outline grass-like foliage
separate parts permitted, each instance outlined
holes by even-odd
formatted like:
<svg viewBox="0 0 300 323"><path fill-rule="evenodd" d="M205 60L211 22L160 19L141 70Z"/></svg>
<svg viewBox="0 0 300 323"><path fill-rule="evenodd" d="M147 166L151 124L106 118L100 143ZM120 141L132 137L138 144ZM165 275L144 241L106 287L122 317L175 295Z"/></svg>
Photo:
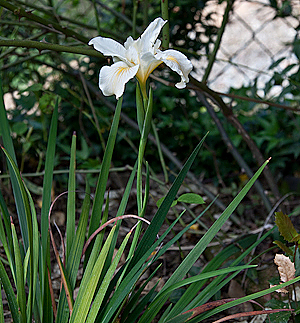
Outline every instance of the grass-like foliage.
<svg viewBox="0 0 300 323"><path fill-rule="evenodd" d="M3 102L1 100L1 130L4 146L2 150L7 159L12 183L22 236L18 238L14 224L10 219L5 202L2 195L0 201L2 217L0 224L0 238L4 248L7 260L5 269L4 260L0 258L0 272L1 282L9 304L13 322L31 322L34 318L35 322L100 322L150 322L158 318L163 322L185 322L191 318L191 322L202 320L231 306L262 296L276 289L275 287L240 299L231 300L208 312L201 307L224 286L229 274L233 277L247 268L256 267L250 264L242 264L244 257L269 234L248 247L243 254L230 266L220 269L221 264L234 250L228 254L223 253L204 269L200 274L187 278L188 272L245 196L268 162L264 163L180 264L159 292L155 292L155 286L145 294L141 294L151 277L141 286L137 288L140 276L152 265L195 223L197 218L169 241L164 240L179 219L175 221L158 237L159 232L170 208L185 177L194 160L199 154L204 138L195 149L181 170L145 232L137 231L138 227L133 227L123 240L115 257L113 254L122 220L125 216L125 210L136 172L134 168L126 188L115 219L108 221L108 207L102 212L108 176L119 123L122 100L118 100L99 177L90 218L89 213L91 201L88 186L81 211L78 225L75 229L75 196L76 134L73 135L71 151L68 191L68 219L66 225L66 245L63 260L59 255L53 235L50 220L52 207L51 202L51 188L53 176L53 160L55 153L58 102L55 108L49 133L45 175L41 224L39 229L33 200L20 174L16 162ZM50 253L49 241L51 241L60 270L62 283L59 299L54 299L51 280ZM139 243L127 256L126 262L117 270L118 263L127 246L135 242L130 239L134 231L138 233L137 239ZM176 304L167 306L168 298L173 291L182 287L188 288ZM74 291L78 270L83 264L84 270L76 299L74 299ZM103 232L109 223L114 223L107 236ZM280 285L284 287L300 279L296 278ZM0 307L0 318L4 321L3 308ZM85 246L87 237L97 230ZM188 195L189 199L193 202L193 195ZM216 278L209 283L211 277ZM195 196L196 201L200 196Z"/></svg>
<svg viewBox="0 0 300 323"><path fill-rule="evenodd" d="M113 323L142 323L157 322L161 323L202 322L227 309L245 302L254 300L279 289L277 285L241 298L217 299L223 287L243 271L257 267L250 256L258 246L271 234L272 230L254 239L247 237L239 242L241 249L232 244L220 251L199 273L191 275L192 268L218 234L224 224L233 214L251 188L255 185L269 208L270 203L257 180L263 170L270 186L274 181L267 166L270 160L264 161L253 141L248 142L260 166L227 206L219 205L223 211L169 276L163 286L158 289L158 281L148 290L146 285L155 278L161 266L159 259L175 244L179 244L182 237L210 208L214 203L220 203L216 198L187 225L182 220L185 210L170 223L167 217L169 210L179 202L188 208L189 204L205 204L203 198L194 192L179 194L180 189L194 162L201 159L202 146L209 137L208 133L200 140L181 168L164 197L159 200L151 221L146 217L149 204L151 166L146 162L147 142L151 131L157 144L159 157L165 177L168 176L157 131L153 121L155 111L154 88L149 85L148 77L153 70L163 63L180 77L180 81L173 85L181 90L190 82L189 75L193 67L189 59L180 51L168 49L169 41L168 1L162 1L162 16L152 21L138 39L128 37L124 45L106 37L96 37L88 41L96 50L27 40L16 45L64 52L85 54L103 58L102 54L114 58L111 66L103 66L100 71L99 86L105 96L115 95L117 100L112 121L108 126L109 134L104 139L95 114L90 118L102 142L103 156L93 196L87 179L82 205L78 211L76 182L77 136L74 131L71 141L67 190L53 199L52 191L58 139L59 97L55 98L50 127L44 134L47 145L45 156L41 213L39 222L35 207L37 203L22 176L26 151L24 147L21 165L18 164L7 113L4 106L2 85L0 83L0 133L2 140L1 153L6 162L14 198L17 217L11 217L7 203L0 190L0 239L5 255L0 255L0 297L6 296L12 322L63 323ZM109 176L120 133L119 123L124 99L136 102L136 125L139 143L136 158L115 216L111 219L108 188ZM45 18L0 0L3 7L44 26L87 44L86 37ZM277 223L280 232L286 240L296 245L290 249L281 241L275 242L295 261L299 254L298 248L299 236L288 216L277 214ZM63 236L51 217L53 208L59 198L67 193L67 219ZM285 280L282 268L287 258L279 257L280 291L300 280L292 261L288 259L292 274ZM262 314L279 314L289 318L293 309L274 308L273 309L238 313L214 322L219 322L238 317ZM61 279L60 289L56 292L53 286L53 256L58 266ZM136 214L126 214L130 196L136 191ZM129 218L136 221L125 236L121 235L122 222ZM125 88L126 83L136 78L136 93L132 96L132 87ZM181 293L176 302L170 302L170 296L179 289ZM211 91L210 97L228 112L224 102L215 98ZM0 323L4 321L4 307L0 298ZM200 93L201 84L194 80L191 88ZM30 88L37 94L44 88L39 83ZM180 231L172 230L181 220L185 227ZM133 23L133 34L137 33L135 7ZM232 119L239 130L242 128L233 114ZM162 47L158 37L161 31L163 36ZM149 273L147 280L141 280L144 273ZM86 141L80 141L82 152ZM76 97L77 93L70 91L69 95ZM93 107L91 97L88 104ZM243 132L244 137L252 139ZM226 13L231 10L229 4Z"/></svg>

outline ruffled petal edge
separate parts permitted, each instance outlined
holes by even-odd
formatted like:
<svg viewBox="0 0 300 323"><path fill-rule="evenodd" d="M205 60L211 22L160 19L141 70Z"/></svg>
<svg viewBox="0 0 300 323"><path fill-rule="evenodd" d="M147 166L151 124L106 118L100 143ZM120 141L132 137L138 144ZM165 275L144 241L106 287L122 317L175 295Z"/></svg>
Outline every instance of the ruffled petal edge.
<svg viewBox="0 0 300 323"><path fill-rule="evenodd" d="M193 67L191 62L185 55L178 51L174 50L167 50L165 51L158 51L158 53L154 56L158 59L164 62L167 66L180 75L181 79L181 82L175 84L176 87L180 89L185 88L187 83L189 82L188 74L190 73Z"/></svg>

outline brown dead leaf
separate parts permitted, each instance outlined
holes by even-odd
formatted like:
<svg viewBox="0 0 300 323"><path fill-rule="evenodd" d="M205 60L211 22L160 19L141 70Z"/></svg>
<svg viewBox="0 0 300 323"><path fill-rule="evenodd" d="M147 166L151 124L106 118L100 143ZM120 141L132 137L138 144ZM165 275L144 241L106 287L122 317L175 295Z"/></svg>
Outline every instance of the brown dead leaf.
<svg viewBox="0 0 300 323"><path fill-rule="evenodd" d="M295 267L290 258L281 254L276 254L275 256L274 263L278 266L278 270L280 275L280 278L282 282L286 282L291 280L295 278Z"/></svg>
<svg viewBox="0 0 300 323"><path fill-rule="evenodd" d="M284 255L280 254L276 254L275 256L274 263L278 266L278 270L280 275L281 282L286 282L291 280L295 278L295 268L294 264L290 259L290 258ZM279 288L276 292L284 293L288 293L288 290L285 288ZM270 287L273 287L277 285L275 285L270 285Z"/></svg>

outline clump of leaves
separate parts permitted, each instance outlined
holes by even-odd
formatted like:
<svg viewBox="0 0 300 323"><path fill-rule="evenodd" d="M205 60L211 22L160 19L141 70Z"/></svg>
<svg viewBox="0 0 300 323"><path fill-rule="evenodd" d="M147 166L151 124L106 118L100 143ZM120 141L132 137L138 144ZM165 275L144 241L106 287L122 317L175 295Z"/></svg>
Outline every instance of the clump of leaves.
<svg viewBox="0 0 300 323"><path fill-rule="evenodd" d="M292 243L294 245L290 247L283 243L284 242L277 240L273 242L280 248L288 255L293 257L293 262L295 262L296 254L298 247L300 239L300 235L296 230L291 220L288 215L287 215L282 212L276 212L275 215L275 222L281 235L288 243Z"/></svg>

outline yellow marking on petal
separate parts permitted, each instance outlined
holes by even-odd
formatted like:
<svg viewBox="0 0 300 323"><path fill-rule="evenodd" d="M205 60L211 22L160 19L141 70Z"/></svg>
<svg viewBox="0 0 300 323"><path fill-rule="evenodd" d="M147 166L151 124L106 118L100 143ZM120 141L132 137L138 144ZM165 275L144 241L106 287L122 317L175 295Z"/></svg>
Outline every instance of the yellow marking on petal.
<svg viewBox="0 0 300 323"><path fill-rule="evenodd" d="M176 58L172 56L169 56L165 59L172 61L173 61L179 65L179 64Z"/></svg>
<svg viewBox="0 0 300 323"><path fill-rule="evenodd" d="M117 72L117 76L119 76L119 75L124 73L125 72L130 68L128 67L120 67Z"/></svg>
<svg viewBox="0 0 300 323"><path fill-rule="evenodd" d="M136 76L140 83L146 83L147 80L149 76L153 71L155 69L164 61L159 61L159 60L155 63L153 63L145 67L146 66L140 66L140 67L136 75Z"/></svg>

